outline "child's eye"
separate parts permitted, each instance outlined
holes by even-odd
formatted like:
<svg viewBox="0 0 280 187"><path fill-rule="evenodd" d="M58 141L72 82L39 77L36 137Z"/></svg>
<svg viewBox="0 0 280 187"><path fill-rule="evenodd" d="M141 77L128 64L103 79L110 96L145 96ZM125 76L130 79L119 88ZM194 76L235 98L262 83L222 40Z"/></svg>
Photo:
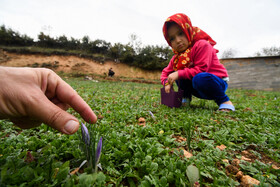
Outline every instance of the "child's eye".
<svg viewBox="0 0 280 187"><path fill-rule="evenodd" d="M181 32L180 31L179 36L183 36L184 34L185 33Z"/></svg>
<svg viewBox="0 0 280 187"><path fill-rule="evenodd" d="M169 39L171 43L174 39L174 37L171 37Z"/></svg>

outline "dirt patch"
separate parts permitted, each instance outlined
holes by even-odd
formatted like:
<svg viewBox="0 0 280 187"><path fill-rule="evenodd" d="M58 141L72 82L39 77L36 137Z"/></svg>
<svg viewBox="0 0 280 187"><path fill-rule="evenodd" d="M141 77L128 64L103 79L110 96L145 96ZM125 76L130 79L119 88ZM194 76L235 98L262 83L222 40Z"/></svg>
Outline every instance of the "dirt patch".
<svg viewBox="0 0 280 187"><path fill-rule="evenodd" d="M257 180L248 175L243 174L242 168L240 167L240 163L243 161L251 163L255 162L257 160L263 163L270 165L272 169L276 170L280 169L279 167L280 163L278 163L259 150L258 149L256 145L249 145L246 150L241 151L237 151L236 150L235 155L241 155L241 159L235 158L229 162L229 160L223 161L226 166L225 168L226 174L227 175L231 177L235 180L239 182L241 184L238 186L248 186L259 185L260 182Z"/></svg>
<svg viewBox="0 0 280 187"><path fill-rule="evenodd" d="M7 54L1 49L0 50L0 64L5 62L9 60L9 58Z"/></svg>
<svg viewBox="0 0 280 187"><path fill-rule="evenodd" d="M31 55L12 53L0 50L0 66L21 67L44 67L52 69L56 72L72 73L85 74L92 74L101 75L106 77L110 68L112 68L115 73L114 77L123 78L129 78L151 80L160 80L161 71L149 71L134 67L124 64L111 61L106 61L103 63L92 60L79 57L75 56L64 56L54 55L48 56L44 55L32 54Z"/></svg>

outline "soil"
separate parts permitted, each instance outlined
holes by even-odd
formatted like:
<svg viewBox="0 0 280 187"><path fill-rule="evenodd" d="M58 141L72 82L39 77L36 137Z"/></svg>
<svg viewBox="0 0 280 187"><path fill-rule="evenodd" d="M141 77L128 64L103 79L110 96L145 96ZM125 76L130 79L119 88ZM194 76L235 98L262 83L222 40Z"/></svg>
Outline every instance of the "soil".
<svg viewBox="0 0 280 187"><path fill-rule="evenodd" d="M45 55L21 54L7 52L0 49L0 66L21 67L44 67L49 68L53 70L58 73L65 73L95 75L103 76L104 78L107 77L110 67L115 73L114 77L118 80L125 78L136 79L153 80L159 82L161 71L151 71L145 70L135 67L129 66L125 64L117 62L110 61L106 61L103 63L88 59L82 58L75 56L65 56L53 55L49 56Z"/></svg>

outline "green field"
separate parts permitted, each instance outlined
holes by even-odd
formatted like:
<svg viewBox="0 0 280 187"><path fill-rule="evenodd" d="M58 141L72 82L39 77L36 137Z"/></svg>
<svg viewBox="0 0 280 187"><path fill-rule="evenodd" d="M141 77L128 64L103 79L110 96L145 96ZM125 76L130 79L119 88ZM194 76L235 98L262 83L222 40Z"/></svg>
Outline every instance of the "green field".
<svg viewBox="0 0 280 187"><path fill-rule="evenodd" d="M21 130L5 120L0 121L0 135L1 139L0 148L0 167L1 173L0 186L93 186L151 186L191 186L186 174L186 170L189 165L195 165L199 170L200 177L199 182L201 186L239 186L242 180L235 174L239 171L258 180L262 186L280 186L280 92L275 92L229 89L227 93L236 107L236 112L220 112L214 102L194 98L190 107L184 107L173 109L160 105L160 85L116 82L100 82L84 81L79 77L66 80L82 97L92 108L99 118L96 129L103 137L103 146L100 162L103 169L96 174L90 174L85 166L73 175L68 174L85 161L85 155L80 149L81 131L71 136L64 135L44 125L38 128L27 130ZM70 109L70 112L84 122L77 113ZM184 155L187 151L194 156L188 158ZM225 145L227 147L221 150L217 146ZM144 118L145 122L139 123L140 118ZM151 117L150 110L155 118ZM241 162L236 164L236 160Z"/></svg>

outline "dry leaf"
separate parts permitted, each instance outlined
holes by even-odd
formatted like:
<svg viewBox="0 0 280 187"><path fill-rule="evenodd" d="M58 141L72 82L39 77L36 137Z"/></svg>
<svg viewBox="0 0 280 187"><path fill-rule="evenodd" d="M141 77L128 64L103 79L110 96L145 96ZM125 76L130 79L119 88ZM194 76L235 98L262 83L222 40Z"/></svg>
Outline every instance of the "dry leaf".
<svg viewBox="0 0 280 187"><path fill-rule="evenodd" d="M240 153L245 154L247 154L245 155L251 154L246 150L245 150Z"/></svg>
<svg viewBox="0 0 280 187"><path fill-rule="evenodd" d="M259 185L260 184L260 180L259 182L258 180L253 178L248 175L243 176L241 179L241 183L242 181L243 185L253 187L253 185Z"/></svg>
<svg viewBox="0 0 280 187"><path fill-rule="evenodd" d="M217 146L215 147L219 149L221 150L221 151L225 149L226 147L226 146L222 144L223 145Z"/></svg>
<svg viewBox="0 0 280 187"><path fill-rule="evenodd" d="M191 158L193 155L189 152L183 149L184 155L186 158Z"/></svg>
<svg viewBox="0 0 280 187"><path fill-rule="evenodd" d="M177 142L180 142L187 141L187 139L179 136L173 135L172 138L175 138Z"/></svg>
<svg viewBox="0 0 280 187"><path fill-rule="evenodd" d="M103 119L105 117L99 114L98 117L98 119Z"/></svg>
<svg viewBox="0 0 280 187"><path fill-rule="evenodd" d="M145 127L146 126L145 119L146 118L140 117L138 120L139 123L138 124Z"/></svg>
<svg viewBox="0 0 280 187"><path fill-rule="evenodd" d="M239 159L235 159L232 161L232 165L238 167L239 167L240 161Z"/></svg>
<svg viewBox="0 0 280 187"><path fill-rule="evenodd" d="M252 111L250 112L254 111L250 108L248 107L243 110L244 111Z"/></svg>
<svg viewBox="0 0 280 187"><path fill-rule="evenodd" d="M72 175L76 174L79 170L80 168L79 167L75 169L69 174Z"/></svg>
<svg viewBox="0 0 280 187"><path fill-rule="evenodd" d="M145 123L145 118L141 117L138 119L139 124L140 123Z"/></svg>
<svg viewBox="0 0 280 187"><path fill-rule="evenodd" d="M237 180L238 179L241 179L243 176L243 172L242 171L238 171L236 175Z"/></svg>
<svg viewBox="0 0 280 187"><path fill-rule="evenodd" d="M242 160L250 162L251 160L251 159L244 156L242 156L241 159Z"/></svg>
<svg viewBox="0 0 280 187"><path fill-rule="evenodd" d="M177 141L179 142L186 141L188 139L181 137L177 137Z"/></svg>
<svg viewBox="0 0 280 187"><path fill-rule="evenodd" d="M280 168L273 164L272 163L272 168L276 170L279 170Z"/></svg>
<svg viewBox="0 0 280 187"><path fill-rule="evenodd" d="M229 164L229 160L225 159L221 160L225 163Z"/></svg>

